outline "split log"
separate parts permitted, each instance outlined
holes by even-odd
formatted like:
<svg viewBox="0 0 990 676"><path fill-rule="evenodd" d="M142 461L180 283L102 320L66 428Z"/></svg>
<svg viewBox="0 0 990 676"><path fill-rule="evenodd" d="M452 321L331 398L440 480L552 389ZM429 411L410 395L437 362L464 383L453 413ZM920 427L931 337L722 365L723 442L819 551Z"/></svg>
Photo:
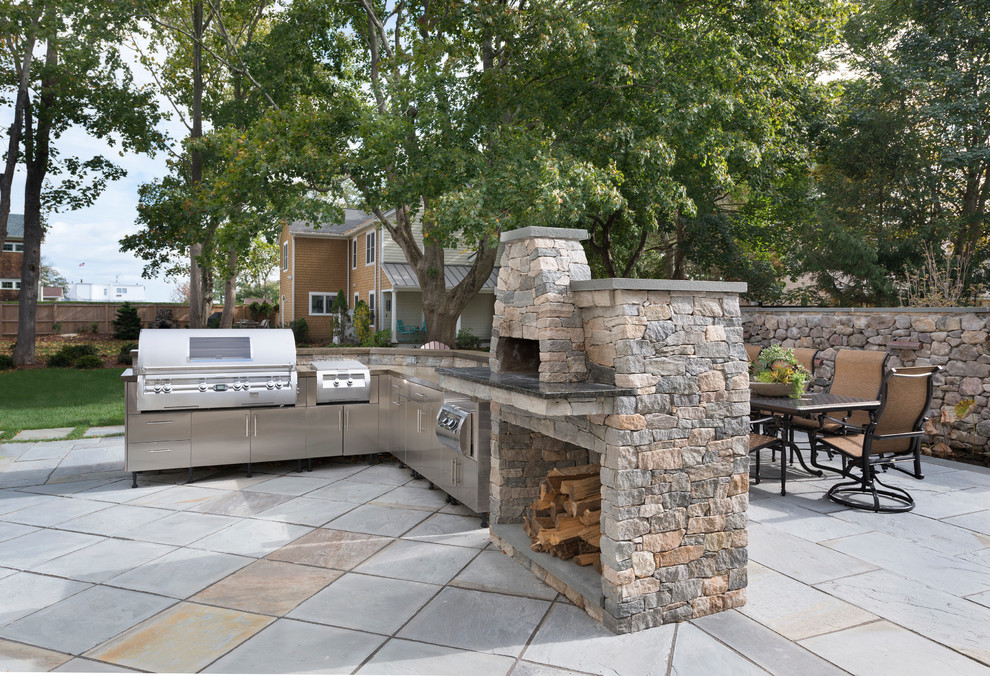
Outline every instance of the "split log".
<svg viewBox="0 0 990 676"><path fill-rule="evenodd" d="M601 510L585 510L583 514L579 518L583 524L587 525L600 524Z"/></svg>
<svg viewBox="0 0 990 676"><path fill-rule="evenodd" d="M564 505L567 512L572 516L577 517L581 517L584 512L600 510L601 504L601 497L599 495L580 500L565 500Z"/></svg>
<svg viewBox="0 0 990 676"><path fill-rule="evenodd" d="M600 552L592 552L590 553L581 553L574 556L573 559L576 564L580 566L584 566L596 564L596 563L600 565Z"/></svg>
<svg viewBox="0 0 990 676"><path fill-rule="evenodd" d="M600 498L601 488L601 483L598 475L595 475L577 479L569 479L561 481L559 492L570 497L571 501L577 501L597 496Z"/></svg>

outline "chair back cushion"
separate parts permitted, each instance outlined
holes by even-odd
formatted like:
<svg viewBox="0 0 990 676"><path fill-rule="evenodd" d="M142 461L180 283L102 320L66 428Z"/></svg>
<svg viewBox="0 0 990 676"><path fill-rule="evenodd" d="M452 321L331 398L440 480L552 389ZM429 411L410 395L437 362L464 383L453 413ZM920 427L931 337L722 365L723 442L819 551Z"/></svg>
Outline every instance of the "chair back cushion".
<svg viewBox="0 0 990 676"><path fill-rule="evenodd" d="M879 396L884 374L884 367L889 356L886 352L853 349L842 349L837 351L834 363L834 371L829 391L832 394L870 399L874 399ZM870 422L869 413L865 411L854 411L847 421L850 425L864 426Z"/></svg>
<svg viewBox="0 0 990 676"><path fill-rule="evenodd" d="M940 367L934 366L921 366L891 369L884 379L881 394L881 407L878 413L874 435L900 434L920 431L932 398L932 379ZM913 452L914 445L919 441L916 437L903 439L873 439L870 450L871 454Z"/></svg>
<svg viewBox="0 0 990 676"><path fill-rule="evenodd" d="M798 362L810 373L814 376L815 370L815 361L819 351L814 348L794 348L793 353Z"/></svg>
<svg viewBox="0 0 990 676"><path fill-rule="evenodd" d="M763 346L759 345L749 344L744 344L748 359L751 363L756 361L759 354L762 350Z"/></svg>

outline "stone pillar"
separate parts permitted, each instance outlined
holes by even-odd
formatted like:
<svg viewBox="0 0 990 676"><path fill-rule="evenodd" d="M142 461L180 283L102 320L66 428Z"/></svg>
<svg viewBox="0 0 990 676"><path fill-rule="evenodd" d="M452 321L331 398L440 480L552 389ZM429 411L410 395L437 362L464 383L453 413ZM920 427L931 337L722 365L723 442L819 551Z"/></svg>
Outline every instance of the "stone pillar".
<svg viewBox="0 0 990 676"><path fill-rule="evenodd" d="M636 396L617 397L613 414L604 417L605 453L601 460L603 489L602 534L603 589L605 600L603 623L614 632L628 632L668 622L685 620L745 604L747 545L749 389L738 297L742 284L656 280L595 280L571 284L575 300L582 311L591 365L614 379L615 386L636 388Z"/></svg>

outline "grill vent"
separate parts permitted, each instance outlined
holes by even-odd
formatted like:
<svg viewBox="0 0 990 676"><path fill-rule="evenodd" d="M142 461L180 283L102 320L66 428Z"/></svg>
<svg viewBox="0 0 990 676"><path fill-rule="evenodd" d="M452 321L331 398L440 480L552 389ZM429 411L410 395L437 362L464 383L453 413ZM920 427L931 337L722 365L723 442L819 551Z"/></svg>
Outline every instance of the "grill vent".
<svg viewBox="0 0 990 676"><path fill-rule="evenodd" d="M196 361L241 360L251 360L251 354L250 337L189 337L189 360Z"/></svg>

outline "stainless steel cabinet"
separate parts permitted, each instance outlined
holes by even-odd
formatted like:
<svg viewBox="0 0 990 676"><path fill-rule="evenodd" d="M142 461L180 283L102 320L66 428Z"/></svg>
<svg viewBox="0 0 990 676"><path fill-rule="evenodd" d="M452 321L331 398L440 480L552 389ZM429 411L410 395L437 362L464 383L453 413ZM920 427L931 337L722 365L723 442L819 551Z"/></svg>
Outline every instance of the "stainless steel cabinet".
<svg viewBox="0 0 990 676"><path fill-rule="evenodd" d="M250 462L251 434L251 409L221 410L196 410L191 413L191 466L233 464Z"/></svg>
<svg viewBox="0 0 990 676"><path fill-rule="evenodd" d="M389 386L384 419L382 421L382 425L386 430L387 450L403 463L406 459L406 437L407 423L406 419L408 395L408 382L402 377L396 375L389 377Z"/></svg>
<svg viewBox="0 0 990 676"><path fill-rule="evenodd" d="M191 463L190 440L181 440L159 441L148 442L128 443L125 464L125 470L131 472L172 469L189 467Z"/></svg>
<svg viewBox="0 0 990 676"><path fill-rule="evenodd" d="M187 410L170 412L139 414L128 415L126 421L126 434L128 443L137 443L173 440L188 440L190 436L190 414Z"/></svg>
<svg viewBox="0 0 990 676"><path fill-rule="evenodd" d="M379 452L379 403L370 404L347 404L343 406L343 454L348 455L365 455Z"/></svg>
<svg viewBox="0 0 990 676"><path fill-rule="evenodd" d="M408 401L405 418L406 452L405 462L413 469L435 484L442 483L446 473L442 449L436 439L435 428L436 415L442 403L442 392L417 383L408 383Z"/></svg>
<svg viewBox="0 0 990 676"><path fill-rule="evenodd" d="M251 417L250 461L253 463L297 459L302 457L306 441L306 409L291 407L277 408L252 409Z"/></svg>
<svg viewBox="0 0 990 676"><path fill-rule="evenodd" d="M306 409L306 450L305 457L312 458L343 455L343 407L339 405L325 405L323 406L313 406Z"/></svg>

